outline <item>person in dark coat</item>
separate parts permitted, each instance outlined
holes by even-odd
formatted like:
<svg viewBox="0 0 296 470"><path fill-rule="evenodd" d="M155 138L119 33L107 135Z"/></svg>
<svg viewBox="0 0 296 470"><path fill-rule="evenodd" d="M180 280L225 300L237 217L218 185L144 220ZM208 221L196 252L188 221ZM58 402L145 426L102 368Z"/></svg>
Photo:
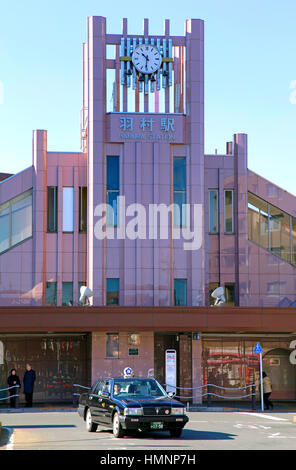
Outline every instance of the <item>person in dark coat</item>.
<svg viewBox="0 0 296 470"><path fill-rule="evenodd" d="M17 399L18 397L12 395L17 395L19 394L19 390L20 385L21 385L19 377L16 374L16 369L12 368L9 376L7 380L9 387L14 387L14 388L10 388L9 393L11 397L10 400L10 406L11 408L15 408L16 407ZM15 387L14 386L18 385L19 387Z"/></svg>
<svg viewBox="0 0 296 470"><path fill-rule="evenodd" d="M30 364L27 364L26 367L26 372L25 372L23 381L24 385L24 391L26 403L25 407L32 407L33 395L34 387L34 383L36 379L36 375Z"/></svg>

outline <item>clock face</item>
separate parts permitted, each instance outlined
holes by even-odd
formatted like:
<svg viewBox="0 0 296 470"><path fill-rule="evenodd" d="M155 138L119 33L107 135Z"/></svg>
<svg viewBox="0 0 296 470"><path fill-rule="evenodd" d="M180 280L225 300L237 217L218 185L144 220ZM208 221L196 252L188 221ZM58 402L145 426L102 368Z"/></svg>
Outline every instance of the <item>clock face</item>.
<svg viewBox="0 0 296 470"><path fill-rule="evenodd" d="M154 46L148 44L144 44L137 47L134 51L132 55L132 60L133 64L138 71L144 74L150 74L155 72L161 65L162 57L158 49Z"/></svg>

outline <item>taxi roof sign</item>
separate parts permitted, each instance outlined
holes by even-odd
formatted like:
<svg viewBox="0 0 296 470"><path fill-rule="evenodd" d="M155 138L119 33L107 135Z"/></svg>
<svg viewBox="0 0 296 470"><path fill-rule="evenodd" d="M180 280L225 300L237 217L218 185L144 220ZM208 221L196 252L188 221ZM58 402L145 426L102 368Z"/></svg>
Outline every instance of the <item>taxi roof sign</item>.
<svg viewBox="0 0 296 470"><path fill-rule="evenodd" d="M262 352L262 348L259 342L258 341L254 349L254 353L257 354L261 354Z"/></svg>
<svg viewBox="0 0 296 470"><path fill-rule="evenodd" d="M133 369L129 367L126 367L124 370L124 378L131 377L132 377L134 373L133 374Z"/></svg>

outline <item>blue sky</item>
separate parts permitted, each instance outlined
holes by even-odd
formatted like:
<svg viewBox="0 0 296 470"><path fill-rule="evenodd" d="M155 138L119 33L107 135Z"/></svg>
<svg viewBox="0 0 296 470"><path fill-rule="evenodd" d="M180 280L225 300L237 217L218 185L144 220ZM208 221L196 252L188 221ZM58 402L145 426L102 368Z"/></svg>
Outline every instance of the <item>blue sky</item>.
<svg viewBox="0 0 296 470"><path fill-rule="evenodd" d="M137 0L105 2L90 0L68 0L44 2L34 0L26 2L15 0L1 5L0 31L0 172L18 172L32 164L32 129L48 129L48 149L60 151L80 151L80 110L82 103L82 43L86 40L87 17L94 15L107 17L107 32L120 33L122 17L128 17L129 33L142 33L142 21L146 16L150 21L150 32L156 34L163 30L164 19L169 18L171 22L171 34L182 35L184 31L184 21L189 18L202 18L205 22L205 153L225 153L225 142L231 140L234 133L243 131L249 135L249 168L296 195L295 175L296 141L296 31L295 27L296 3L292 0L275 1L207 0L198 1L190 0L163 2L152 0L146 2Z"/></svg>

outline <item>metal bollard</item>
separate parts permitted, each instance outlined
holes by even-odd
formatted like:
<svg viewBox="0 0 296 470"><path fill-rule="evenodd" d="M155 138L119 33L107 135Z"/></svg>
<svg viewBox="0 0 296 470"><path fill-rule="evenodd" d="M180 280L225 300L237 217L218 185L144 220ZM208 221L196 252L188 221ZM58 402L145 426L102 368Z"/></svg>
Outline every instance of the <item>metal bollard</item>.
<svg viewBox="0 0 296 470"><path fill-rule="evenodd" d="M211 401L211 397L210 393L211 387L208 383L207 385L207 407L210 407Z"/></svg>
<svg viewBox="0 0 296 470"><path fill-rule="evenodd" d="M252 389L252 410L256 410L256 387L254 383L252 385L251 391Z"/></svg>

